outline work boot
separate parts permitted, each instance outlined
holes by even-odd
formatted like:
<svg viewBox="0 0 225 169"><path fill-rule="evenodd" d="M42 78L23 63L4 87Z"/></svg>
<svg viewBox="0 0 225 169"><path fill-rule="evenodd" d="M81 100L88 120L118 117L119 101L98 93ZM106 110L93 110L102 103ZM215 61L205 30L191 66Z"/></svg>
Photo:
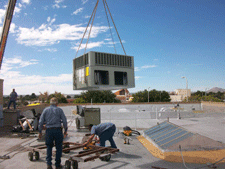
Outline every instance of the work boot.
<svg viewBox="0 0 225 169"><path fill-rule="evenodd" d="M60 163L60 166L56 167L56 169L63 169L63 167Z"/></svg>
<svg viewBox="0 0 225 169"><path fill-rule="evenodd" d="M47 169L53 169L51 165L47 165Z"/></svg>

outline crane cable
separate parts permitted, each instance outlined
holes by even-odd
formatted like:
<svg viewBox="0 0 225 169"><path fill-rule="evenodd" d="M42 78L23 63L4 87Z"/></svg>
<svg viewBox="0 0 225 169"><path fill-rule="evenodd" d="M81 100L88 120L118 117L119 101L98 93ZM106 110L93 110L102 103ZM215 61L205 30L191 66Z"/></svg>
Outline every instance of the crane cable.
<svg viewBox="0 0 225 169"><path fill-rule="evenodd" d="M103 0L104 7L106 15L109 28L111 35L112 40L115 52L117 55L117 51L116 50L114 41L111 28L108 16L107 10L106 9L105 0Z"/></svg>
<svg viewBox="0 0 225 169"><path fill-rule="evenodd" d="M77 55L82 43L88 28L93 16L96 11L98 4L99 0L97 0L97 2L94 8L91 16L88 23L82 38L79 46L76 53L75 57L75 59Z"/></svg>
<svg viewBox="0 0 225 169"><path fill-rule="evenodd" d="M117 29L114 21L110 11L107 3L106 0L103 0L103 3L104 1L108 10L112 21L114 25L116 31L119 39L122 47L125 54L126 56L126 54L122 41L120 37Z"/></svg>
<svg viewBox="0 0 225 169"><path fill-rule="evenodd" d="M97 9L97 8L99 1L100 0L97 0L96 4L93 11L88 23L82 38L79 46L76 53L75 58L77 57L78 52L80 48L86 33L91 21L92 21L90 28L89 34L88 37L84 51L84 55L85 54L87 47L87 46L90 36L93 25L94 20ZM113 37L112 35L112 31L111 30L109 21L107 11L106 9L108 9L108 11L110 15L112 21L116 31L121 44L123 50L125 55L126 55L126 54L122 41L120 37L114 21L112 15L110 11L107 3L106 0L102 0L104 5L105 10L108 23L111 34L112 39L115 51L116 53L116 50Z"/></svg>
<svg viewBox="0 0 225 169"><path fill-rule="evenodd" d="M94 16L93 16L91 25L88 37L86 44L85 51L84 49L84 54L85 54L87 46L90 36L93 25L94 19L95 19L95 15L97 10L97 5L98 7L99 0L97 0L96 7L94 12Z"/></svg>

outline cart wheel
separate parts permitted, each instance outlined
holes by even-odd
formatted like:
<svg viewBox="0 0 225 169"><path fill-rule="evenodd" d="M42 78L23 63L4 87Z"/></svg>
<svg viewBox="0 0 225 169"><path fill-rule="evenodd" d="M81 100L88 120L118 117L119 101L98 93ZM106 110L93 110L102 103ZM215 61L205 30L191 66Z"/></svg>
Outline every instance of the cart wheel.
<svg viewBox="0 0 225 169"><path fill-rule="evenodd" d="M110 161L111 157L111 154L108 155L103 157L100 157L100 160L103 161L108 161L106 162Z"/></svg>
<svg viewBox="0 0 225 169"><path fill-rule="evenodd" d="M104 160L105 158L105 157L101 157L99 158L101 161L106 161Z"/></svg>
<svg viewBox="0 0 225 169"><path fill-rule="evenodd" d="M40 157L39 152L35 152L34 156L35 154L35 160L39 160Z"/></svg>
<svg viewBox="0 0 225 169"><path fill-rule="evenodd" d="M70 148L69 144L65 144L64 147L65 148ZM65 154L70 153L70 150L64 152Z"/></svg>
<svg viewBox="0 0 225 169"><path fill-rule="evenodd" d="M33 161L33 152L29 152L28 155L28 159L31 161Z"/></svg>
<svg viewBox="0 0 225 169"><path fill-rule="evenodd" d="M71 162L68 160L66 160L65 163L65 169L71 169Z"/></svg>
<svg viewBox="0 0 225 169"><path fill-rule="evenodd" d="M72 165L71 163L73 169L78 169L78 162L76 161L72 161Z"/></svg>
<svg viewBox="0 0 225 169"><path fill-rule="evenodd" d="M105 161L108 161L106 162L110 161L111 158L111 154L110 154L105 157Z"/></svg>

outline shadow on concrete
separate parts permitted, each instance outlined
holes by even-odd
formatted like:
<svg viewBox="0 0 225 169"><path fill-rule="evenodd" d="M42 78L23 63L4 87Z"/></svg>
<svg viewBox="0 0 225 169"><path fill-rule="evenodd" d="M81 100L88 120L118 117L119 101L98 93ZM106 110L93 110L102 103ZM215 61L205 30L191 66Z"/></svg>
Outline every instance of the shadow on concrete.
<svg viewBox="0 0 225 169"><path fill-rule="evenodd" d="M142 158L142 157L137 155L124 153L125 152L119 152L111 157L114 159L115 158L124 158L135 159Z"/></svg>
<svg viewBox="0 0 225 169"><path fill-rule="evenodd" d="M109 162L105 162L105 164L103 164L97 167L94 167L94 169L103 168L108 168L112 169L123 168L128 165L129 165L131 164L122 160L125 159L135 159L142 158L142 157L137 155L124 153L125 152L120 152L116 153L116 154L112 156L111 160ZM113 164L116 163L116 166L114 167L112 167L112 163ZM120 159L118 160L115 159Z"/></svg>
<svg viewBox="0 0 225 169"><path fill-rule="evenodd" d="M94 169L98 169L101 168L106 169L104 168L109 168L109 165L113 165L111 164L115 163L119 164L121 165L118 165L112 168L111 166L110 166L110 169L124 168L126 165L131 164L129 163L116 160L109 160L111 161L107 162L106 163L101 165L97 167L92 168ZM121 164L119 163L123 163Z"/></svg>
<svg viewBox="0 0 225 169"><path fill-rule="evenodd" d="M158 160L160 161L151 162L153 163L148 163L136 166L137 168L144 169L148 168L149 169L153 169L153 167L151 166L158 167L169 169L187 169L184 165L183 163L168 162L163 160ZM209 169L209 167L205 164L200 164L186 163L186 166L190 169L199 169L197 168L205 169ZM225 163L221 164L216 164L217 169L225 169Z"/></svg>

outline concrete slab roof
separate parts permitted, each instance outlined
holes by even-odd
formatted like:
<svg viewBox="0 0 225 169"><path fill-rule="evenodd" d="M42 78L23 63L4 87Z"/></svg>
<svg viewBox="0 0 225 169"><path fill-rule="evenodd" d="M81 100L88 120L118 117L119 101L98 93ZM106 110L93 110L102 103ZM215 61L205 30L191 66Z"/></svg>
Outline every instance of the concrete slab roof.
<svg viewBox="0 0 225 169"><path fill-rule="evenodd" d="M94 161L84 163L82 162L79 163L79 168L86 169L118 169L150 169L154 166L170 169L186 169L182 162L170 162L154 157L136 138L136 136L130 136L133 140L130 145L124 144L122 139L118 137L113 137L120 151L119 153L112 155L110 162L103 162L98 159ZM16 148L28 143L28 141L32 141L35 137L25 137L24 139L20 139L20 137L11 135L0 128L0 156L8 153L12 151L10 154L11 158L7 160L0 159L0 169L11 169L15 168L28 169L35 169L46 168L46 160L45 162L46 155L40 153L40 160L31 162L28 158L28 152L22 146L20 150L14 151ZM173 117L173 112L170 112L170 117L169 121L176 125L180 126L193 133L197 133L203 136L224 144L225 140L224 124L225 124L225 113L214 113L206 116L205 114L197 114L188 118L177 119L175 115ZM101 107L102 118L106 113L113 115L117 112L118 120L116 115L110 121L116 124L119 129L127 125L132 127L134 130L134 120L124 118L128 113L135 118L134 110L145 110L145 117L137 120L138 131L142 133L143 132L141 128L149 128L164 121L166 119L153 119L155 112L151 113L150 111L156 107L146 107L149 105L141 105L139 109L133 105L118 105L109 113L108 111L113 107L110 105ZM80 142L86 132L77 132L73 124L69 129L69 136L68 140L76 142ZM206 163L202 164L197 164L189 163L185 165L189 168L207 168ZM65 107L64 112L68 111L67 116L69 117L74 107ZM225 164L216 164L217 169L225 169ZM118 109L126 109L131 112L119 112ZM63 157L62 161L63 166L67 158ZM101 122L106 122L110 119L104 118ZM146 117L147 114L151 115L152 119ZM160 111L160 105L157 105ZM100 107L98 105L92 107ZM201 109L199 107L195 109ZM162 117L164 116L162 111ZM225 156L221 156L222 159ZM189 112L184 112L185 114Z"/></svg>

